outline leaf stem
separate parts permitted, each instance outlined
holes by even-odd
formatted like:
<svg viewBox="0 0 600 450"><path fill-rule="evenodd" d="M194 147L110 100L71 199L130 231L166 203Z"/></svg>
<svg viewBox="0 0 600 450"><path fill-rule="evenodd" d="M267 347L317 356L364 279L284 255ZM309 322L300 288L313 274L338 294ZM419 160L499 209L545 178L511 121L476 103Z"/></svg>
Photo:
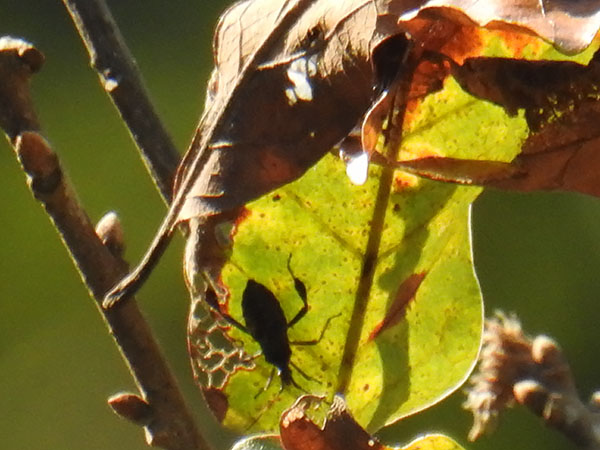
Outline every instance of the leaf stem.
<svg viewBox="0 0 600 450"><path fill-rule="evenodd" d="M373 211L368 239L364 253L359 281L357 286L355 300L338 376L338 385L336 391L342 393L347 391L351 378L354 361L363 331L364 319L378 262L380 244L393 183L394 167L382 167L377 194ZM387 128L383 130L384 136L384 147L387 153L386 157L391 160L396 160L399 152L402 139L402 125L404 121L407 101L414 70L416 66L415 57L410 56L405 65L404 70L400 71L390 90L394 90L390 110L388 115Z"/></svg>

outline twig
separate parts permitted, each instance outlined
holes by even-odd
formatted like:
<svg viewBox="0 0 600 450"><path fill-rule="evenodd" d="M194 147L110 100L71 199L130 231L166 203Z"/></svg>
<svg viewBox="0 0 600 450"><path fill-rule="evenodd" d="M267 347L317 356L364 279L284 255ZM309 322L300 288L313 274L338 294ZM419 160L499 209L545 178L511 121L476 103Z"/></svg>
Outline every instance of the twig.
<svg viewBox="0 0 600 450"><path fill-rule="evenodd" d="M486 321L479 371L472 377L465 408L471 410L474 416L474 425L468 437L473 440L493 430L501 411L515 401L526 406L535 414L542 418L546 424L562 432L578 446L588 450L600 450L600 392L594 394L588 404L583 402L576 391L574 377L567 362L557 344L551 338L542 335L531 339L523 334L519 321L514 317L507 317L501 313L497 313L497 317Z"/></svg>
<svg viewBox="0 0 600 450"><path fill-rule="evenodd" d="M28 183L35 197L40 200L54 223L84 280L95 299L108 327L129 367L141 394L137 407L141 412L138 418L145 428L147 441L152 445L174 450L209 449L196 427L170 370L147 324L135 302L129 302L107 312L100 307L101 300L108 289L127 273L127 264L109 250L109 245L104 245L77 199L62 171L57 157L40 133L37 119L33 109L29 91L29 78L40 66L44 56L30 45L22 41L11 39L0 39L0 124L7 134L28 177ZM111 248L118 250L119 233L114 233L114 222L103 234ZM141 408L141 403L147 404L148 408Z"/></svg>
<svg viewBox="0 0 600 450"><path fill-rule="evenodd" d="M181 158L158 117L150 100L141 77L132 57L111 14L103 0L62 0L71 16L89 54L92 67L96 70L102 85L114 103L137 144L147 168L165 200L168 204L172 194L173 176Z"/></svg>

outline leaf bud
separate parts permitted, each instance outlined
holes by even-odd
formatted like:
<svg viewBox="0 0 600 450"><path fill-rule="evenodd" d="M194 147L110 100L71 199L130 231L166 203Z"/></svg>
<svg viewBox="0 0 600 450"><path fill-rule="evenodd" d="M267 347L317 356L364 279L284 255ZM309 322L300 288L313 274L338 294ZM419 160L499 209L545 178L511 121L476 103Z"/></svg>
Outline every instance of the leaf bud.
<svg viewBox="0 0 600 450"><path fill-rule="evenodd" d="M138 395L134 394L121 392L113 395L108 400L108 404L116 414L138 425L147 425L150 421L152 417L152 409L148 403Z"/></svg>

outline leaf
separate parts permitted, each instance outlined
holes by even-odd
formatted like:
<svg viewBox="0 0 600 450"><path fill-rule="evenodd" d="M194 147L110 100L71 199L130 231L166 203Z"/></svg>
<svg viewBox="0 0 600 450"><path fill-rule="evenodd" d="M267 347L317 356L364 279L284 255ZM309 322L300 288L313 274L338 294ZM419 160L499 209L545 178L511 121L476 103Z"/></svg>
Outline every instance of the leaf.
<svg viewBox="0 0 600 450"><path fill-rule="evenodd" d="M494 2L435 1L355 0L333 3L329 0L246 0L233 5L222 18L217 29L216 68L210 83L205 110L193 140L179 167L174 189L175 195L168 213L141 263L106 296L103 306L110 307L139 288L166 247L174 228L180 222L193 221L206 222L214 215L231 214L247 202L298 178L332 147L345 137L369 108L373 100L371 91L382 81L375 50L392 37L406 33L417 45L413 47L413 57L420 52L446 46L437 23L452 24L460 31L474 27L474 22L489 27L501 25L503 29L524 29L539 35L566 51L578 51L589 43L598 29L600 14L591 4L564 4L560 1ZM191 261L186 256L185 269L187 285L194 286L199 267L209 279L218 271L222 258ZM379 128L374 124L370 128L363 125L363 143L372 145L373 131ZM478 42L459 40L459 45L473 51ZM199 239L187 247L213 246ZM361 183L364 175L360 170L354 177ZM395 56L396 64L403 59ZM197 223L189 226L198 229Z"/></svg>
<svg viewBox="0 0 600 450"><path fill-rule="evenodd" d="M178 220L205 216L233 209L299 177L313 165L354 127L371 102L373 78L369 52L376 39L377 10L371 1L357 0L331 4L325 1L299 2L264 0L254 0L236 4L221 17L216 35L216 64L204 117L199 126L196 139L181 166L178 182L180 187L191 168L191 159L207 143L208 155L203 170L195 176L190 190L185 193L186 200ZM296 19L278 31L274 29L286 14ZM280 39L272 38L279 32Z"/></svg>
<svg viewBox="0 0 600 450"><path fill-rule="evenodd" d="M251 436L244 438L236 443L230 450L282 450L281 444L278 437L270 435L259 435L257 436Z"/></svg>
<svg viewBox="0 0 600 450"><path fill-rule="evenodd" d="M572 61L519 61L500 59L480 58L466 61L464 65L454 71L462 85L476 95L502 105L511 113L523 108L532 132L524 143L521 155L516 160L525 175L517 179L494 181L487 183L499 188L524 191L539 190L567 190L600 196L600 136L596 125L600 117L600 59L597 53L586 66ZM484 85L474 86L471 80L486 79L485 89L478 89ZM496 76L485 76L492 73Z"/></svg>
<svg viewBox="0 0 600 450"><path fill-rule="evenodd" d="M307 417L308 402L309 398L305 397L300 398L291 408L283 413L280 423L281 440L285 450L400 450L400 448L382 445L377 439L367 433L353 418L348 412L344 401L340 396L336 396L329 410L323 427L318 426L311 418ZM442 435L427 435L419 438L401 449L410 450L459 450L463 448L447 437Z"/></svg>
<svg viewBox="0 0 600 450"><path fill-rule="evenodd" d="M597 2L574 2L558 0L490 0L483 1L461 0L432 0L424 2L419 9L405 13L404 2L399 0L381 2L388 5L390 12L400 14L402 21L409 21L417 15L448 19L454 22L474 24L485 28L527 32L538 36L553 44L562 52L574 54L582 51L589 45L600 27L600 12Z"/></svg>
<svg viewBox="0 0 600 450"><path fill-rule="evenodd" d="M224 424L236 430L274 430L280 413L304 390L327 396L343 392L357 421L371 431L427 407L455 390L469 373L477 355L481 326L481 295L473 272L469 239L468 210L481 189L445 185L394 172L392 167L370 168L370 179L361 187L347 185L341 164L328 155L309 171L316 157L294 173L296 151L293 131L306 138L307 123L314 119L320 130L332 125L324 118L337 118L336 110L326 101L319 109L304 109L301 114L285 115L294 108L283 108L285 120L243 124L232 119L231 134L211 135L212 158L187 199L186 214L203 216L235 207L307 171L302 178L247 205L247 212L236 221L232 256L221 272L221 281L228 297L222 302L210 300L243 326L241 299L250 279L265 286L279 301L289 322L302 307L286 267L291 255L293 273L308 286L309 313L288 332L289 340L308 341L317 338L324 328L324 337L314 346L293 347L291 371L300 388L272 386L261 392L274 368L261 357L250 358L259 348L258 342L234 327L218 322L210 332L199 331L203 320L190 319L190 338L203 335L202 348L190 344L193 361L200 369L220 371L220 380L203 385ZM395 79L399 85L413 81L399 121L394 123L395 83L383 86L390 101L378 103L380 111L372 110L362 125L371 149L396 155L405 169L437 179L457 179L475 174L474 181L488 180L505 171L528 134L524 115L511 116L504 109L466 94L451 77L444 61L423 61L413 74L412 67ZM265 90L266 107L252 89L225 97L225 107L244 112L243 117L254 117L273 102L294 107L306 100L313 108L318 98L306 99L321 87L336 100L357 95L354 88L327 70L346 68L347 59L363 68L361 60L370 56L363 46L358 56L336 48L332 59L338 62L307 78L297 74L288 59L273 59L257 67L249 82ZM408 55L414 64L429 51L443 50L460 65L473 55L498 56L549 52L548 47L527 36L523 41L506 31L497 33L467 25L416 18L401 25L422 38L422 50ZM425 271L427 275L418 288L404 318L378 333L377 328L395 313L391 311L403 280ZM357 19L358 11L370 11L371 2L361 2L352 10L334 7L334 31ZM283 151L273 165L265 164L259 152ZM333 141L318 140L320 156ZM207 109L217 111L219 89ZM319 36L313 25L302 37ZM263 140L244 139L255 132ZM376 25L382 17L367 15ZM335 132L337 140L344 136L340 129ZM294 54L289 49L275 56ZM269 119L283 110L273 109ZM268 97L278 87L278 97ZM395 134L403 139L387 139Z"/></svg>
<svg viewBox="0 0 600 450"><path fill-rule="evenodd" d="M362 187L348 184L342 163L328 155L299 180L247 205L247 213L237 222L230 261L222 270L222 280L230 295L224 309L242 323L241 297L249 278L263 284L277 296L289 321L302 306L286 267L289 256L294 274L304 281L308 290L309 313L288 332L290 340L315 340L328 319L342 313L331 321L318 345L292 347L292 361L312 378L308 381L292 367L292 374L303 390L332 397L335 392L343 393L357 422L371 431L436 403L461 384L470 371L477 355L481 329L481 295L472 269L468 216L470 204L480 192L480 188L455 186L421 179L387 168L371 167L368 181ZM508 161L517 154L527 131L524 117L510 117L503 109L462 92L457 83L448 78L443 89L415 104L407 119L400 159L414 159L424 154L453 157ZM236 430L274 430L281 412L303 391L287 386L281 393L279 379L262 392L274 367L259 356L253 361L257 368L231 369L225 384L219 388L227 407L221 418L225 425ZM375 330L389 314L401 284L413 274L428 272L401 320L370 340ZM250 356L260 348L253 339L233 327L223 328L232 341L239 341ZM497 45L503 38L484 32L481 37L486 45Z"/></svg>
<svg viewBox="0 0 600 450"><path fill-rule="evenodd" d="M402 448L402 450L462 450L463 447L447 436L438 434L430 434L419 438Z"/></svg>
<svg viewBox="0 0 600 450"><path fill-rule="evenodd" d="M322 428L306 415L310 404L320 399L305 396L298 399L293 406L282 414L279 424L281 441L285 450L339 450L343 449L354 450L382 450L386 448L364 430L352 417L348 412L342 397L336 396L327 414L327 418Z"/></svg>

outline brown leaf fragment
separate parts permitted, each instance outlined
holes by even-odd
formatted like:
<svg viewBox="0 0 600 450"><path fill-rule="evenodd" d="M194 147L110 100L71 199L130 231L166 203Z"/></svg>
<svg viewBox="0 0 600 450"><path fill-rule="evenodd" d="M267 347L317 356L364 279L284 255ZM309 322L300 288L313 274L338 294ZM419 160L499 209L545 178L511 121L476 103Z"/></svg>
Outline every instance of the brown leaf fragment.
<svg viewBox="0 0 600 450"><path fill-rule="evenodd" d="M417 15L429 14L433 12L456 22L469 23L492 29L515 30L524 31L539 36L551 43L561 51L572 54L580 52L589 45L600 27L600 6L597 1L541 0L490 0L484 1L462 0L431 0L425 2L420 8L401 15L400 20L405 21L412 19ZM396 9L403 10L403 1L397 0L386 2L390 12L394 12Z"/></svg>
<svg viewBox="0 0 600 450"><path fill-rule="evenodd" d="M222 422L225 418L227 411L229 407L228 403L228 399L221 389L213 388L205 388L207 389L202 389L202 393L207 405L217 420L217 421Z"/></svg>
<svg viewBox="0 0 600 450"><path fill-rule="evenodd" d="M582 102L597 96L600 82L600 55L596 54L587 66L569 61L533 61L504 58L490 58L486 57L470 58L460 65L450 61L452 74L464 90L475 96L503 106L510 115L515 115L519 109L524 109L529 128L537 132L543 125Z"/></svg>
<svg viewBox="0 0 600 450"><path fill-rule="evenodd" d="M573 191L596 196L600 195L600 116L600 60L598 51L587 67L571 63L555 63L551 65L543 63L521 61L519 65L524 68L529 63L525 73L537 70L538 85L542 85L542 78L553 80L553 92L549 86L546 92L536 94L535 86L519 89L509 95L522 96L521 104L531 101L534 95L538 95L535 106L527 110L527 114L544 120L535 119L535 124L540 124L539 129L530 135L523 145L521 154L514 161L524 173L522 177L493 181L488 184L497 188L522 191L543 190L562 190ZM550 107L538 109L537 100ZM510 67L518 66L513 62L509 62Z"/></svg>
<svg viewBox="0 0 600 450"><path fill-rule="evenodd" d="M525 176L526 172L518 165L499 161L479 160L469 160L434 156L402 161L392 161L376 152L372 157L372 162L387 167L393 167L418 176L432 180L467 185L486 185L499 182L503 180L513 180Z"/></svg>
<svg viewBox="0 0 600 450"><path fill-rule="evenodd" d="M280 422L280 436L282 444L285 450L384 450L388 447L383 446L373 437L368 434L352 417L348 412L343 398L338 395L334 399L327 416L323 429L310 420L306 415L309 404L317 400L314 396L304 396L299 398L294 405L283 413Z"/></svg>
<svg viewBox="0 0 600 450"><path fill-rule="evenodd" d="M379 322L370 334L369 340L376 339L382 332L400 322L405 317L408 306L414 300L416 293L424 279L427 273L427 272L413 273L403 281L398 288L392 304L383 320Z"/></svg>
<svg viewBox="0 0 600 450"><path fill-rule="evenodd" d="M535 135L526 142L523 153L517 157L516 161L526 174L520 178L505 180L489 183L490 186L502 189L527 192L537 190L561 190L578 192L595 196L600 196L600 136L594 138L587 141L582 139L574 143L563 146L554 145L541 148L535 148ZM594 111L594 121L585 121L590 126L597 126L600 111ZM541 150L534 153L526 153L527 149L534 150Z"/></svg>
<svg viewBox="0 0 600 450"><path fill-rule="evenodd" d="M201 142L208 140L208 160L188 195L178 220L215 214L234 208L299 177L350 132L371 103L374 78L369 58L371 48L376 40L377 11L372 1L358 0L331 3L323 1L304 2L307 6L288 29L281 30L281 38L273 41L270 47L257 47L268 40L278 19L294 8L297 2L265 0L253 0L236 4L223 15L217 28L215 55L216 63L204 117L198 129L198 136L209 134L203 138L196 138L190 150L190 154L200 151ZM190 155L183 160L178 179L178 186L189 169Z"/></svg>
<svg viewBox="0 0 600 450"><path fill-rule="evenodd" d="M464 20L464 16L455 17L437 14L435 10L425 10L424 12L406 22L399 22L400 29L406 32L424 54L438 53L443 54L455 61L461 63L465 58L480 55L483 46L479 28L469 20Z"/></svg>

